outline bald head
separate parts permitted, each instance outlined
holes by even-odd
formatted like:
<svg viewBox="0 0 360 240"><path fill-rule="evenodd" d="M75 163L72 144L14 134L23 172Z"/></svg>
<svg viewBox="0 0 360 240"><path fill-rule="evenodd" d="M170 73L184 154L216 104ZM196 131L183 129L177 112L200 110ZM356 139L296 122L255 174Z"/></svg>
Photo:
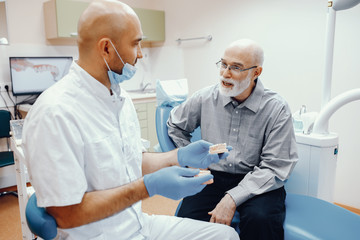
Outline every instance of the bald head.
<svg viewBox="0 0 360 240"><path fill-rule="evenodd" d="M95 1L91 3L81 16L78 23L78 44L80 55L83 55L90 51L96 44L98 40L104 37L107 37L111 39L115 39L119 38L122 34L131 24L131 22L135 22L139 23L138 18L133 10L127 5L118 1L104 0L102 1Z"/></svg>
<svg viewBox="0 0 360 240"><path fill-rule="evenodd" d="M231 49L232 50L236 49L236 52L242 52L243 54L247 54L253 62L254 65L258 66L262 66L263 64L264 59L264 55L262 47L259 44L252 40L248 39L241 39L231 43L228 47L227 50Z"/></svg>
<svg viewBox="0 0 360 240"><path fill-rule="evenodd" d="M140 43L142 39L142 33L140 21L132 8L125 4L118 1L110 0L99 0L91 3L80 17L78 24L78 42L79 56L77 64L93 77L110 89L111 84L107 72L110 70L121 75L123 67L126 63L133 65L137 62L137 59L142 58Z"/></svg>

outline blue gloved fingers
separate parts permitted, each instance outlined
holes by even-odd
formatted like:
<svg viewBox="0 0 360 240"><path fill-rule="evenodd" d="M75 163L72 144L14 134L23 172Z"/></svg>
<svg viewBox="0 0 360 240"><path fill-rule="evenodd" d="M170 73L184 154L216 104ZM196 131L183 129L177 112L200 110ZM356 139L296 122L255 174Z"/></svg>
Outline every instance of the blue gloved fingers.
<svg viewBox="0 0 360 240"><path fill-rule="evenodd" d="M207 168L210 164L217 163L218 163L220 159L219 154L212 154L208 153L208 155L206 159L206 161L204 161L204 166L200 167L203 168Z"/></svg>
<svg viewBox="0 0 360 240"><path fill-rule="evenodd" d="M173 199L177 200L182 198L188 196L195 194L204 188L200 185L210 177L203 179L193 176L199 174L200 170L198 169L190 169L174 166L161 169L155 172L144 176L144 183L150 197L157 194Z"/></svg>
<svg viewBox="0 0 360 240"><path fill-rule="evenodd" d="M209 153L209 147L213 144L203 140L199 140L190 144L185 147L179 149L178 152L178 159L179 165L183 167L188 166L198 168L207 168L210 164L215 163L219 161L218 156L211 156Z"/></svg>
<svg viewBox="0 0 360 240"><path fill-rule="evenodd" d="M219 158L222 159L224 159L228 157L229 155L229 153L233 148L233 147L228 145L228 146L225 147L227 148L229 152L224 152L224 153L219 154Z"/></svg>
<svg viewBox="0 0 360 240"><path fill-rule="evenodd" d="M203 183L209 181L207 180L213 179L213 175L209 174L205 174L207 175L201 175L203 176L196 177L193 179L192 180L194 184L199 184L203 185Z"/></svg>
<svg viewBox="0 0 360 240"><path fill-rule="evenodd" d="M213 144L204 140L199 140L194 143L196 143L202 146L203 148L203 149L208 151L210 146L214 145Z"/></svg>
<svg viewBox="0 0 360 240"><path fill-rule="evenodd" d="M228 157L229 153L227 152L219 154L209 154L209 149L213 144L204 140L201 140L194 142L185 147L179 149L178 152L178 159L179 165L183 167L188 166L198 168L206 168L210 165L215 163L219 163L220 159L224 159ZM232 146L227 146L227 148L230 152L233 149Z"/></svg>
<svg viewBox="0 0 360 240"><path fill-rule="evenodd" d="M200 170L198 169L186 168L182 168L178 167L177 166L176 171L178 174L178 176L187 177L193 177L198 174L199 174Z"/></svg>
<svg viewBox="0 0 360 240"><path fill-rule="evenodd" d="M229 152L226 152L222 153L217 155L219 155L219 159L224 159L228 157L229 156Z"/></svg>
<svg viewBox="0 0 360 240"><path fill-rule="evenodd" d="M186 190L181 193L183 198L189 196L194 195L203 190L206 186L204 183L213 178L213 175L209 174L207 175L202 175L204 176L185 178L183 179L186 186Z"/></svg>
<svg viewBox="0 0 360 240"><path fill-rule="evenodd" d="M195 186L189 187L185 192L181 193L176 197L174 198L170 198L174 200L179 200L185 197L191 196L196 194L203 190L207 185L205 184L198 184Z"/></svg>
<svg viewBox="0 0 360 240"><path fill-rule="evenodd" d="M176 200L186 197L194 195L198 193L204 189L207 185L205 184L197 184L196 186L192 186L192 187L187 189L186 194L181 197L177 199L174 200Z"/></svg>

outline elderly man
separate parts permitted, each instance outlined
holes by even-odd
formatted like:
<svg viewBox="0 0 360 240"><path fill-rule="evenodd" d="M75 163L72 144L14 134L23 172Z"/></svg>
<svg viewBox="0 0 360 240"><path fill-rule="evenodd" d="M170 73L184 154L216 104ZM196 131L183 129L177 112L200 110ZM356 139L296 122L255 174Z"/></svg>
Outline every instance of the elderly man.
<svg viewBox="0 0 360 240"><path fill-rule="evenodd" d="M297 160L297 153L290 109L284 99L274 92L265 88L259 78L262 71L263 57L263 50L258 44L251 40L243 39L234 42L227 47L220 61L216 63L220 70L220 80L218 84L200 90L171 112L168 122L168 128L169 135L177 146L184 146L190 143L190 133L200 125L202 139L215 143L226 143L234 148L228 157L216 164L212 164L209 168L214 176L214 184L206 186L200 193L184 199L177 216L230 225L236 209L240 215L240 236L241 240L270 239L283 239L283 223L285 215L285 207L284 202L286 194L283 186L285 181L289 176Z"/></svg>
<svg viewBox="0 0 360 240"><path fill-rule="evenodd" d="M69 74L42 94L33 106L26 119L23 134L23 147L31 182L35 189L39 206L46 207L46 211L54 217L58 225L60 239L229 239L238 239L236 232L228 226L169 216L149 216L141 212L141 200L156 194L176 199L195 194L205 187L203 183L211 179L213 175L194 177L200 170L183 167L188 166L202 168L217 162L226 155L220 156L208 153L210 143L201 141L171 152L159 154L142 153L139 125L134 107L129 96L119 85L122 81L130 79L135 71L134 65L138 59L142 57L140 46L142 35L139 19L130 7L117 1L98 1L90 4L79 19L78 34L79 60L71 66Z"/></svg>

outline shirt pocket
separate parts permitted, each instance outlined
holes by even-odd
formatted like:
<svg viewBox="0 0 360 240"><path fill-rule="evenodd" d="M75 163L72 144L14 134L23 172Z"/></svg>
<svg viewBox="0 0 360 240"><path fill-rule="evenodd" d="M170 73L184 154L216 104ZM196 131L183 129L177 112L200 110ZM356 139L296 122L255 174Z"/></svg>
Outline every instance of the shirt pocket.
<svg viewBox="0 0 360 240"><path fill-rule="evenodd" d="M89 190L98 190L111 188L116 187L123 184L128 182L128 179L126 171L125 164L121 164L125 160L123 152L123 142L119 135L116 133L94 141L85 145L85 167L86 177L88 182L88 186Z"/></svg>
<svg viewBox="0 0 360 240"><path fill-rule="evenodd" d="M251 167L258 165L260 161L260 157L263 143L262 138L259 138L248 136L248 138L246 141L245 145L243 158L250 168Z"/></svg>

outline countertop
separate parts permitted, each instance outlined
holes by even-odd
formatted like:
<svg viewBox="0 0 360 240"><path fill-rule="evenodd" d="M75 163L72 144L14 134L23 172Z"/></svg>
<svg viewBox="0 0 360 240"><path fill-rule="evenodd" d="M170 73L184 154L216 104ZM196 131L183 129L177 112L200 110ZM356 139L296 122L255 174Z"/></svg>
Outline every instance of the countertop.
<svg viewBox="0 0 360 240"><path fill-rule="evenodd" d="M156 101L156 94L155 90L151 89L149 89L144 92L136 91L127 91L133 101L133 103L137 103L152 102Z"/></svg>
<svg viewBox="0 0 360 240"><path fill-rule="evenodd" d="M156 98L156 93L144 93L132 92L128 92L130 96L133 100L145 99L152 98Z"/></svg>

